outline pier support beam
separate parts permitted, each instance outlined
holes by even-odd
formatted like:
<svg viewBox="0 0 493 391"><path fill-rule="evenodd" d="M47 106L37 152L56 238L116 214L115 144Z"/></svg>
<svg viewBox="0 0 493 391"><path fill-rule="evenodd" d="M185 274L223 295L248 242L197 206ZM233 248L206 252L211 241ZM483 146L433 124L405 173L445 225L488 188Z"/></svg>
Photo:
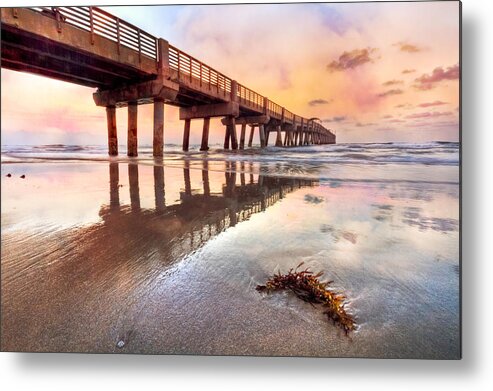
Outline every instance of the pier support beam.
<svg viewBox="0 0 493 391"><path fill-rule="evenodd" d="M230 125L230 132L232 148L233 150L237 150L238 148L238 142L236 130L236 126L235 117L231 117L229 127Z"/></svg>
<svg viewBox="0 0 493 391"><path fill-rule="evenodd" d="M128 107L128 125L127 148L127 155L130 157L134 157L138 156L137 147L138 147L137 142L137 119L138 107L136 102L129 102Z"/></svg>
<svg viewBox="0 0 493 391"><path fill-rule="evenodd" d="M230 142L229 144L230 136L230 129L229 125L226 125L225 137L224 144L224 149L229 149L229 148Z"/></svg>
<svg viewBox="0 0 493 391"><path fill-rule="evenodd" d="M252 147L254 134L255 126L253 125L251 125L250 135L249 136L248 147Z"/></svg>
<svg viewBox="0 0 493 391"><path fill-rule="evenodd" d="M153 145L153 157L163 157L164 137L164 101L161 99L154 99L154 122Z"/></svg>
<svg viewBox="0 0 493 391"><path fill-rule="evenodd" d="M184 123L183 143L182 147L183 151L187 152L189 149L190 131L191 121L190 119L186 119Z"/></svg>
<svg viewBox="0 0 493 391"><path fill-rule="evenodd" d="M238 143L236 131L236 126L235 117L231 116L230 116L225 119L226 125L226 131L224 145L224 149L229 149L229 142L231 138L231 148L234 150L238 149Z"/></svg>
<svg viewBox="0 0 493 391"><path fill-rule="evenodd" d="M107 106L106 109L107 118L108 138L108 152L110 156L114 156L118 155L118 142L117 137L116 114L116 110L115 106Z"/></svg>
<svg viewBox="0 0 493 391"><path fill-rule="evenodd" d="M203 126L202 139L201 144L200 151L208 151L209 149L208 145L209 133L210 122L210 118L206 117L208 118L204 118Z"/></svg>
<svg viewBox="0 0 493 391"><path fill-rule="evenodd" d="M276 126L276 131L277 133L275 146L278 147L283 146L281 131L281 126L279 125Z"/></svg>
<svg viewBox="0 0 493 391"><path fill-rule="evenodd" d="M265 148L267 146L265 132L265 127L262 123L260 126L259 124L259 132L260 144L261 148Z"/></svg>
<svg viewBox="0 0 493 391"><path fill-rule="evenodd" d="M265 126L264 129L265 145L266 146L268 146L270 134L271 132L271 130L269 126Z"/></svg>
<svg viewBox="0 0 493 391"><path fill-rule="evenodd" d="M245 141L246 127L246 123L244 123L241 125L240 142L239 148L242 150L244 149Z"/></svg>

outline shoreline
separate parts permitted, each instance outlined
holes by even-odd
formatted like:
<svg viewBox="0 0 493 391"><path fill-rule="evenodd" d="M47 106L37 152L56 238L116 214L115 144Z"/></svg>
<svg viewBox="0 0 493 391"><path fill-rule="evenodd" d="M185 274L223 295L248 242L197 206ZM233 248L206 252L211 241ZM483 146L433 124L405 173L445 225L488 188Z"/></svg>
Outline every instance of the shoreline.
<svg viewBox="0 0 493 391"><path fill-rule="evenodd" d="M355 182L295 179L296 171L289 172L292 177L275 177L287 173L273 165L245 165L244 171L230 167L231 162L207 163L216 170L205 169L204 162L172 161L173 166L120 162L22 164L27 179L5 178L6 165L2 165L2 348L12 350L182 354L283 355L293 356L346 357L459 358L458 286L458 217L453 210L458 206L458 184L395 181L371 182L371 175L384 179L394 166L380 166L366 170L368 181ZM323 270L348 297L350 310L356 314L359 329L347 338L309 306L282 294L265 298L253 288L276 270L286 271L303 260L314 270ZM355 167L343 166L339 176L360 176ZM416 327L415 318L433 325L435 333ZM316 175L323 179L325 168L319 168ZM116 347L119 340L124 340L124 348Z"/></svg>

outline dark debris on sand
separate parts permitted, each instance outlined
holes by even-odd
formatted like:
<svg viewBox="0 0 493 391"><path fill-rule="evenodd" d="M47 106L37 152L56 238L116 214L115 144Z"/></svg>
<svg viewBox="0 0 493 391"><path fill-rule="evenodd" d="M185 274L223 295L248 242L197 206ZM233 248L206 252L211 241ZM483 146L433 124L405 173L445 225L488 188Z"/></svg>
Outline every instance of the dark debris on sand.
<svg viewBox="0 0 493 391"><path fill-rule="evenodd" d="M324 312L327 316L329 320L343 329L346 334L355 329L355 321L353 317L345 311L345 296L339 293L334 292L328 289L329 286L333 281L322 282L318 279L323 275L323 271L315 274L307 269L300 271L297 270L303 265L303 261L294 269L290 269L285 275L279 272L268 279L265 285L258 285L256 288L257 291L270 293L274 291L283 290L290 290L300 299L313 305L317 304L322 306L325 310Z"/></svg>

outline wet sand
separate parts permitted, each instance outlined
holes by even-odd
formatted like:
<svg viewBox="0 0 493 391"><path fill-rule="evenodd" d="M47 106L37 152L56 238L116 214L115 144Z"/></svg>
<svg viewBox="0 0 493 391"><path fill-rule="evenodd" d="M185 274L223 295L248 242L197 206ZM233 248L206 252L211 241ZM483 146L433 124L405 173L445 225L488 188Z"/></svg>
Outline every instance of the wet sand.
<svg viewBox="0 0 493 391"><path fill-rule="evenodd" d="M456 177L457 167L438 168L447 173L423 182L415 178L429 177L426 165L415 169L405 180L396 180L392 166L365 167L349 166L335 168L324 175L296 174L255 163L212 161L175 161L164 163L148 161L2 163L2 183L1 348L7 351L151 353L162 354L208 354L455 359L460 357L459 292L458 183L447 179ZM325 319L323 313L287 294L263 295L254 289L276 270L285 271L302 261L314 270L322 270L348 298L348 310L357 318L358 330L348 336Z"/></svg>

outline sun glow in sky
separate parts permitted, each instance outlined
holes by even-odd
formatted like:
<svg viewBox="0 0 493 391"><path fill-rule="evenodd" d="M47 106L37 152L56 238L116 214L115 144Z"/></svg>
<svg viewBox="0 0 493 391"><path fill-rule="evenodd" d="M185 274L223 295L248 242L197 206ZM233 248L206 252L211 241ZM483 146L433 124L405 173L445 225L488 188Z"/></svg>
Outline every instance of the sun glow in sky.
<svg viewBox="0 0 493 391"><path fill-rule="evenodd" d="M246 5L110 7L106 10L169 42L232 78L301 116L319 118L337 133L337 142L362 142L459 140L459 2L443 2L288 4ZM27 74L1 69L1 105L2 144L107 144L105 108L95 106L92 97L94 89ZM178 120L178 108L165 106L165 143L181 143L183 124ZM139 145L152 144L152 105L139 106ZM118 136L120 143L126 143L126 109L117 109ZM211 122L211 144L224 139L224 128L217 119ZM200 142L202 121L192 121L191 143Z"/></svg>

